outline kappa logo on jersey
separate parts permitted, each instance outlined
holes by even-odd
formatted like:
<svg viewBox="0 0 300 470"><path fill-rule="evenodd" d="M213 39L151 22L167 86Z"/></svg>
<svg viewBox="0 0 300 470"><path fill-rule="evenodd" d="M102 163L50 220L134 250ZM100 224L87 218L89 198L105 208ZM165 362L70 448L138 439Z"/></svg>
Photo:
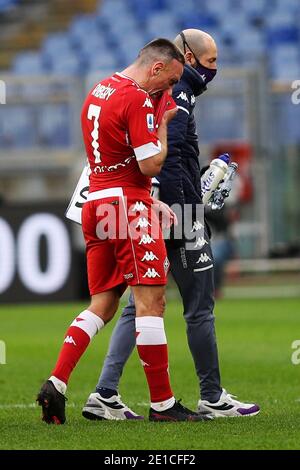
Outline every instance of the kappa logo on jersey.
<svg viewBox="0 0 300 470"><path fill-rule="evenodd" d="M150 223L145 217L141 217L141 219L140 217L136 226L136 228L145 228L152 225Z"/></svg>
<svg viewBox="0 0 300 470"><path fill-rule="evenodd" d="M189 101L185 92L182 91L177 97L177 99L182 99L184 101L189 102Z"/></svg>
<svg viewBox="0 0 300 470"><path fill-rule="evenodd" d="M194 247L195 248L202 248L205 244L209 244L208 243L204 238L205 237L199 237Z"/></svg>
<svg viewBox="0 0 300 470"><path fill-rule="evenodd" d="M191 104L194 105L196 100L194 95L192 95L191 98Z"/></svg>
<svg viewBox="0 0 300 470"><path fill-rule="evenodd" d="M155 243L155 242L152 237L151 238L149 234L146 235L144 234L141 239L139 243L139 245L144 244L148 244Z"/></svg>
<svg viewBox="0 0 300 470"><path fill-rule="evenodd" d="M194 232L204 228L204 226L205 225L201 224L201 222L197 220L197 221L194 222L191 232Z"/></svg>
<svg viewBox="0 0 300 470"><path fill-rule="evenodd" d="M150 261L159 260L159 258L151 251L146 251L145 255L144 256L141 260L142 262L145 261Z"/></svg>
<svg viewBox="0 0 300 470"><path fill-rule="evenodd" d="M76 344L72 336L67 336L64 341L64 343L74 344L76 347Z"/></svg>
<svg viewBox="0 0 300 470"><path fill-rule="evenodd" d="M197 262L196 263L196 264L203 263L201 264L208 262L206 261L211 261L211 258L205 253L203 254L202 252Z"/></svg>
<svg viewBox="0 0 300 470"><path fill-rule="evenodd" d="M155 126L154 125L154 115L152 114L147 114L147 126L150 132L154 131Z"/></svg>
<svg viewBox="0 0 300 470"><path fill-rule="evenodd" d="M136 202L133 209L132 208L133 212L137 212L137 211L141 212L147 209L145 205L144 206L143 202Z"/></svg>
<svg viewBox="0 0 300 470"><path fill-rule="evenodd" d="M160 276L154 268L148 268L148 269L144 275L143 274L143 278L147 277L149 278L153 278L160 277Z"/></svg>
<svg viewBox="0 0 300 470"><path fill-rule="evenodd" d="M143 105L143 107L146 107L153 108L153 105L149 97L147 97Z"/></svg>

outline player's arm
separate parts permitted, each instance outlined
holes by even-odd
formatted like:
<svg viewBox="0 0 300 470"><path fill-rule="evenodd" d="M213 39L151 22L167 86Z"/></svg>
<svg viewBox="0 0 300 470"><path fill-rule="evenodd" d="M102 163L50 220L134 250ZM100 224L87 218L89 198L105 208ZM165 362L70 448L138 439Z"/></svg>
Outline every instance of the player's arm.
<svg viewBox="0 0 300 470"><path fill-rule="evenodd" d="M142 160L138 160L139 167L141 171L144 175L152 177L157 176L160 172L165 161L167 154L167 128L168 124L172 118L176 115L177 109L173 109L165 112L158 129L157 128L157 133L158 141L161 146L161 150L159 153L152 155L147 158Z"/></svg>
<svg viewBox="0 0 300 470"><path fill-rule="evenodd" d="M172 109L165 112L158 129L156 129L155 116L155 112L153 104L148 94L140 90L138 92L134 91L132 95L127 98L126 116L130 145L132 146L140 169L143 174L150 177L158 175L167 156L167 129L168 123L176 113L176 109Z"/></svg>

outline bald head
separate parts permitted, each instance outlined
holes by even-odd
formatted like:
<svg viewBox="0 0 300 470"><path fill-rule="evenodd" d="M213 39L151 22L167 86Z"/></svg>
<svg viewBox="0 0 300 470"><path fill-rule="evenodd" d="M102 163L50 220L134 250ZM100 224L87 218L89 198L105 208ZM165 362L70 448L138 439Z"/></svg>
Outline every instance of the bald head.
<svg viewBox="0 0 300 470"><path fill-rule="evenodd" d="M187 63L192 63L192 56L198 60L201 64L209 68L216 68L217 54L217 46L212 36L205 32L201 30L195 29L187 29L182 32L183 33L176 36L174 43L180 51L184 54Z"/></svg>

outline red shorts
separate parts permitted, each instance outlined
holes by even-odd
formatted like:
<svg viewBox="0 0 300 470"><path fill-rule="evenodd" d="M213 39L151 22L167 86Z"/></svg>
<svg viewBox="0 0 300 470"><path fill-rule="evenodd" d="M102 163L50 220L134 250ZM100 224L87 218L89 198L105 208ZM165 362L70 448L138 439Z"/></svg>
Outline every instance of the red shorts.
<svg viewBox="0 0 300 470"><path fill-rule="evenodd" d="M151 209L152 200L146 191L129 188L111 188L106 190L90 193L82 211L82 227L86 245L88 276L89 289L91 296L118 286L122 294L128 285L166 285L169 266L166 250L157 215Z"/></svg>

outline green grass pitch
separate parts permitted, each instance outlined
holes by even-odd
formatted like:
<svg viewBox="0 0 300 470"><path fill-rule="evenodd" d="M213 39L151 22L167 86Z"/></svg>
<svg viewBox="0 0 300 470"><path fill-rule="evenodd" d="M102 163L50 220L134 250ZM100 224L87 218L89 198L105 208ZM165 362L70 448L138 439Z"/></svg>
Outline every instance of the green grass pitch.
<svg viewBox="0 0 300 470"><path fill-rule="evenodd" d="M0 449L99 449L148 450L243 449L300 449L300 366L292 363L292 343L300 338L300 299L261 300L219 300L216 309L216 322L223 386L230 392L242 399L259 403L262 410L259 416L249 418L219 419L211 422L166 424L143 422L90 422L81 417L81 408L90 392L94 389L112 329L113 323L109 325L97 336L72 375L68 390L67 424L63 426L48 426L40 421L40 410L34 403L37 392L54 365L66 327L85 306L80 304L71 304L0 306L0 340L6 343L6 365L0 365ZM187 343L181 305L174 300L168 303L166 315L166 329L169 345L171 381L177 398L182 398L185 405L195 409L199 396L197 381ZM136 411L147 416L148 410L148 393L142 368L135 351L125 370L120 389L123 400Z"/></svg>

